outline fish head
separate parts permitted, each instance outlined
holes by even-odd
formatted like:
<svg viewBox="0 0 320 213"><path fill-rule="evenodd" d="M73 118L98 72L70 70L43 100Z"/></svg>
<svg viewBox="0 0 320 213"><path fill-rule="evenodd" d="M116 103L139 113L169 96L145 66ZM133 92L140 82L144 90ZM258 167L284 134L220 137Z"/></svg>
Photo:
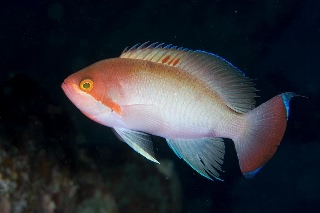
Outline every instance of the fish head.
<svg viewBox="0 0 320 213"><path fill-rule="evenodd" d="M116 113L114 108L109 104L111 99L110 94L115 94L114 89L112 86L112 81L108 79L108 75L105 74L106 72L101 71L101 66L98 64L94 64L84 69L72 74L65 79L61 85L62 89L71 102L85 115L89 118L103 125L112 127L117 125L120 121L119 118L120 116Z"/></svg>

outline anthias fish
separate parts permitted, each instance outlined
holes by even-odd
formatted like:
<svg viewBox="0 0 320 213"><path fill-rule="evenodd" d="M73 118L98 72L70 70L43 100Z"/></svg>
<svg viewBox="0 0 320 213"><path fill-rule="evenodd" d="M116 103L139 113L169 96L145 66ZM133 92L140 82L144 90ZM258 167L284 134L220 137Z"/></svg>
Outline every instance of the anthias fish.
<svg viewBox="0 0 320 213"><path fill-rule="evenodd" d="M136 151L151 161L159 163L155 157L150 134L165 138L168 144L178 157L187 162L192 168L205 177L210 179L214 178L221 179L221 166L224 160L225 146L223 138L228 138L233 140L237 154L241 171L246 177L251 177L274 155L286 129L290 99L296 95L290 92L278 95L259 106L255 108L255 89L253 83L238 69L230 63L217 55L199 50L195 51L174 46L155 43L151 44L145 43L124 50L120 57L103 60L95 63L67 77L62 84L62 88L66 95L81 112L94 121L114 129L120 139L125 142Z"/></svg>

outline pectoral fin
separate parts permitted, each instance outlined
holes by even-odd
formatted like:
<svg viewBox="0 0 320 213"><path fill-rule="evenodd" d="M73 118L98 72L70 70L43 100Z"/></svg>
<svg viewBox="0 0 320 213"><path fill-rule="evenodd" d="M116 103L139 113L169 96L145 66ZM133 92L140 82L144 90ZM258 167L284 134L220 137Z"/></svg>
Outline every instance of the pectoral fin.
<svg viewBox="0 0 320 213"><path fill-rule="evenodd" d="M115 131L119 137L119 139L125 142L132 148L137 152L145 157L150 160L156 163L160 163L155 159L152 142L149 135L145 134L146 133L131 130L122 128L114 128Z"/></svg>
<svg viewBox="0 0 320 213"><path fill-rule="evenodd" d="M219 171L222 171L221 166L223 162L224 155L225 151L225 146L222 138L203 138L199 139L166 139L170 147L175 153L179 157L186 161L192 168L205 177L211 180L213 179L211 177L221 180L219 177L220 176Z"/></svg>
<svg viewBox="0 0 320 213"><path fill-rule="evenodd" d="M122 107L124 113L123 114L123 121L129 126L131 126L143 132L147 132L151 134L153 134L157 133L157 135L161 134L163 132L167 131L169 128L169 126L161 116L160 110L155 106L154 105L138 104L135 104L131 105L126 105Z"/></svg>

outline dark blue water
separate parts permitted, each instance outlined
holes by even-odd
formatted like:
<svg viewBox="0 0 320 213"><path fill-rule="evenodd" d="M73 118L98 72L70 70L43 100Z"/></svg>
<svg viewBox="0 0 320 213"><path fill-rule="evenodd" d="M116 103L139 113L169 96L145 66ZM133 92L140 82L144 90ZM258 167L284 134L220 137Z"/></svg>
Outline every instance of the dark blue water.
<svg viewBox="0 0 320 213"><path fill-rule="evenodd" d="M9 1L0 6L0 201L0 212L99 212L184 212L188 213L229 212L318 212L320 196L319 144L320 64L319 56L320 48L320 4L317 0L257 1L208 1L203 0L189 1L138 1ZM277 153L252 180L241 176L232 141L227 141L225 182L210 181L199 175L173 153L163 139L154 137L156 157L164 162L161 168L143 158L117 139L110 129L97 124L83 116L64 95L60 86L66 76L99 60L119 56L124 48L145 41L158 41L184 47L212 52L226 58L253 79L259 92L258 105L283 91L292 91L306 97L298 97L292 101L287 130Z"/></svg>

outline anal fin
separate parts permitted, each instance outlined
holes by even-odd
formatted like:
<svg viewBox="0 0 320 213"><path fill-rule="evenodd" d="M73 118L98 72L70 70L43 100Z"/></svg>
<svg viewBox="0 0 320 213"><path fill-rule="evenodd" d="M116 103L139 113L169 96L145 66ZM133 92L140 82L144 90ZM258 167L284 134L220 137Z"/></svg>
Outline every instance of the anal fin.
<svg viewBox="0 0 320 213"><path fill-rule="evenodd" d="M152 161L156 163L160 163L155 159L152 142L149 135L145 134L145 133L132 130L123 128L114 128L115 131L121 140L125 142L132 148L137 152L147 158L147 159Z"/></svg>
<svg viewBox="0 0 320 213"><path fill-rule="evenodd" d="M220 177L219 171L222 171L221 166L223 162L225 151L225 146L222 138L202 138L198 139L166 139L170 147L175 153L178 157L183 159L185 161L195 170L203 176L211 180L212 180L212 177L221 180Z"/></svg>

